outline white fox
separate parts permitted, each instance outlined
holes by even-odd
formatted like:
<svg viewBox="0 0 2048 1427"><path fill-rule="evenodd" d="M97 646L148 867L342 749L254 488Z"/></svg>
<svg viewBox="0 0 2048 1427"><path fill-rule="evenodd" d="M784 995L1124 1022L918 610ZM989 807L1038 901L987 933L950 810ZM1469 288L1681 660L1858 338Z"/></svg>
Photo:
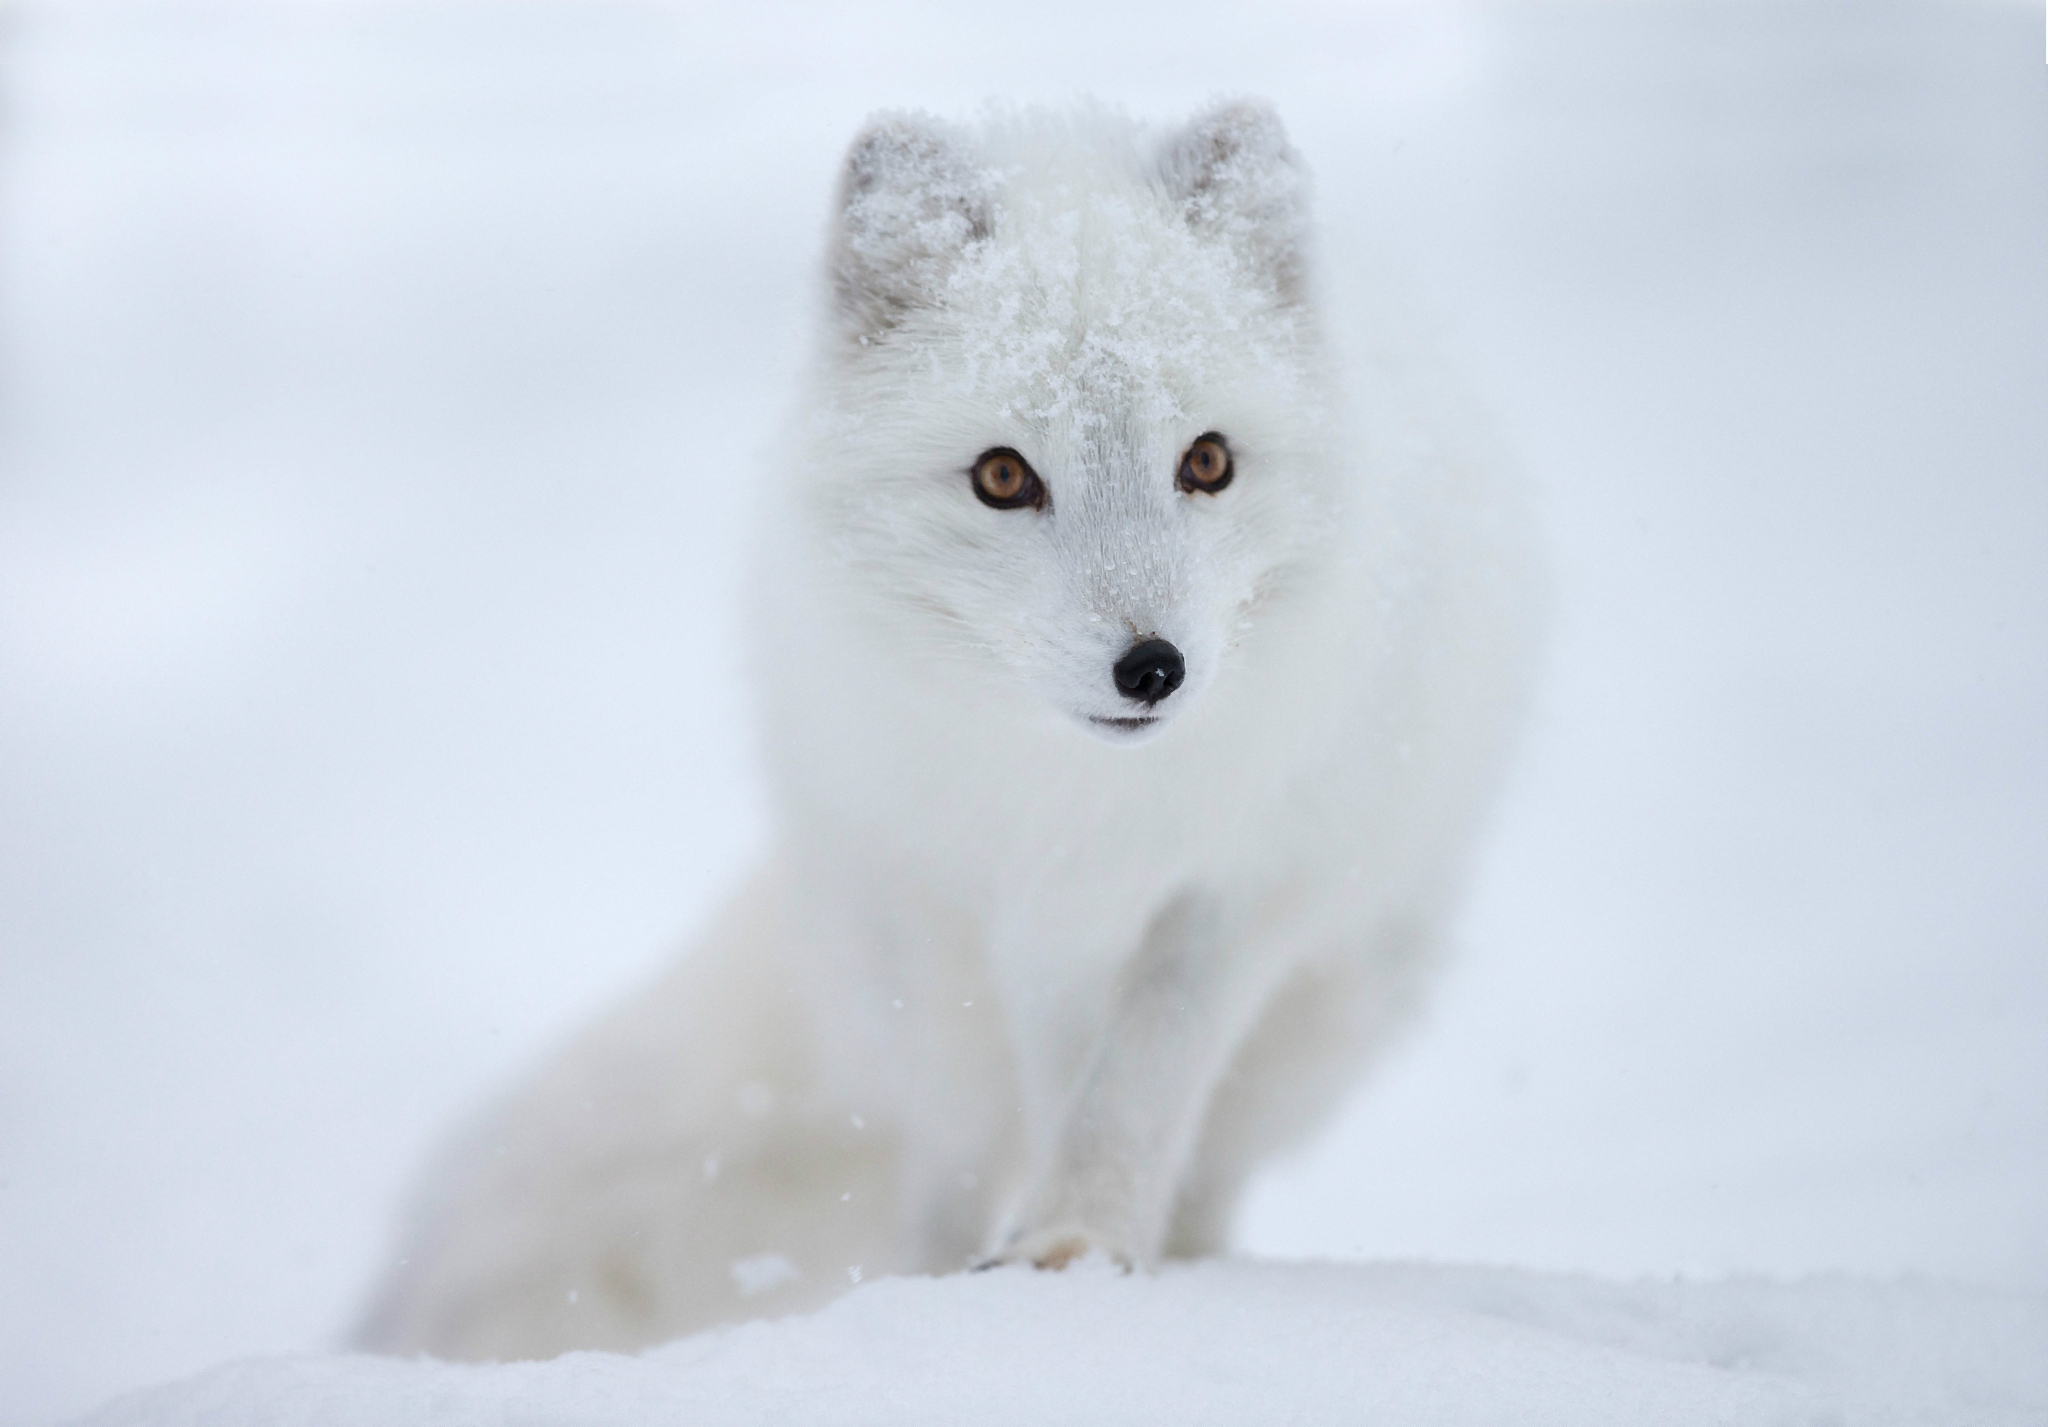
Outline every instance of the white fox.
<svg viewBox="0 0 2048 1427"><path fill-rule="evenodd" d="M1305 172L1268 108L1236 101L1161 137L1104 110L999 115L972 130L905 113L873 119L846 158L830 238L830 316L799 420L770 472L752 646L778 825L772 855L678 970L575 1042L451 1155L360 1338L364 1346L481 1359L637 1347L717 1322L811 1306L862 1277L1021 1261L1053 1269L1091 1252L1130 1266L1222 1252L1246 1176L1320 1120L1407 1005L1436 947L1527 683L1531 587L1511 486L1402 392L1397 364L1346 375L1325 329L1307 253Z"/></svg>

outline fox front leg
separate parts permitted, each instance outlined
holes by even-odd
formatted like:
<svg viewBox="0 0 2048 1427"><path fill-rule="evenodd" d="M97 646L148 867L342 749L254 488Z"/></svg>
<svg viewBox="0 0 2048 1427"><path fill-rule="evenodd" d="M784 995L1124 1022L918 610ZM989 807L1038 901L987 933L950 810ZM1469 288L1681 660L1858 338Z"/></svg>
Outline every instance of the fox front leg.
<svg viewBox="0 0 2048 1427"><path fill-rule="evenodd" d="M1170 904L1151 926L1115 1006L1012 1214L997 1236L988 1265L1021 1261L1055 1269L1094 1251L1126 1266L1149 1263L1157 1257L1214 1088L1284 971L1271 948L1227 940L1214 906L1185 896Z"/></svg>

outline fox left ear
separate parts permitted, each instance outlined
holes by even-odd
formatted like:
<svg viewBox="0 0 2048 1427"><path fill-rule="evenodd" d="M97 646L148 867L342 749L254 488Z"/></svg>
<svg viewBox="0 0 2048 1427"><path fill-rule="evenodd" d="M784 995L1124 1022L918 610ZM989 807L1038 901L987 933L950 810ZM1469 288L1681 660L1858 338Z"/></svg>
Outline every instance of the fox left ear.
<svg viewBox="0 0 2048 1427"><path fill-rule="evenodd" d="M1276 113L1261 100L1227 101L1199 115L1163 145L1158 162L1161 179L1194 230L1224 242L1286 302L1298 301L1302 291L1309 186L1307 174Z"/></svg>
<svg viewBox="0 0 2048 1427"><path fill-rule="evenodd" d="M910 112L875 115L852 143L842 169L830 262L840 319L851 336L864 340L897 324L909 310L939 304L947 275L963 251L989 235L992 205L988 179L963 134L930 116Z"/></svg>

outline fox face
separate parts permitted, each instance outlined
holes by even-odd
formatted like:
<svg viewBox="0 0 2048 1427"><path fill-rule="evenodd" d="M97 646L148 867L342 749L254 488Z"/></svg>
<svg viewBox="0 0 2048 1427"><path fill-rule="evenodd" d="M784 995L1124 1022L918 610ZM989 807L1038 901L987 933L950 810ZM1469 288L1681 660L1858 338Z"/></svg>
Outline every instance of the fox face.
<svg viewBox="0 0 2048 1427"><path fill-rule="evenodd" d="M1044 711L1114 743L1145 742L1196 704L1258 630L1262 613L1325 549L1336 512L1325 363L1301 287L1305 180L1275 118L1261 107L1219 107L1161 142L1100 113L1060 126L997 123L974 137L920 117L883 117L854 141L842 179L831 257L837 322L824 366L829 399L811 448L815 512L848 591L910 647L981 666L990 690L1029 690Z"/></svg>

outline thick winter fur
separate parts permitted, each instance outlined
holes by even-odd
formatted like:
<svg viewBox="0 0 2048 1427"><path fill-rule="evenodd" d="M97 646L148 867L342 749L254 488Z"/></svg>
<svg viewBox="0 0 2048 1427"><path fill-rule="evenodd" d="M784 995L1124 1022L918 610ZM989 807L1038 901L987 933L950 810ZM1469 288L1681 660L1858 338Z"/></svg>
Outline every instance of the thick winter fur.
<svg viewBox="0 0 2048 1427"><path fill-rule="evenodd" d="M1306 174L1269 109L1236 102L1161 137L1104 111L1001 116L971 131L912 114L879 116L852 144L836 202L826 329L799 427L771 472L755 591L754 660L780 829L772 855L678 970L575 1043L451 1155L362 1337L369 1346L481 1359L642 1345L720 1321L813 1305L861 1277L1103 1253L1130 1265L1221 1251L1247 1174L1319 1121L1402 1012L1433 955L1521 697L1529 594L1512 499L1386 360L1346 368L1326 332L1308 240ZM1135 642L1158 637L1183 652L1186 680L1141 728L1100 722L1149 712L1119 691L1111 669ZM969 468L993 447L1013 448L1044 480L1043 508L994 509L975 498ZM1236 476L1218 495L1176 486L1181 455L1206 432L1228 441Z"/></svg>

